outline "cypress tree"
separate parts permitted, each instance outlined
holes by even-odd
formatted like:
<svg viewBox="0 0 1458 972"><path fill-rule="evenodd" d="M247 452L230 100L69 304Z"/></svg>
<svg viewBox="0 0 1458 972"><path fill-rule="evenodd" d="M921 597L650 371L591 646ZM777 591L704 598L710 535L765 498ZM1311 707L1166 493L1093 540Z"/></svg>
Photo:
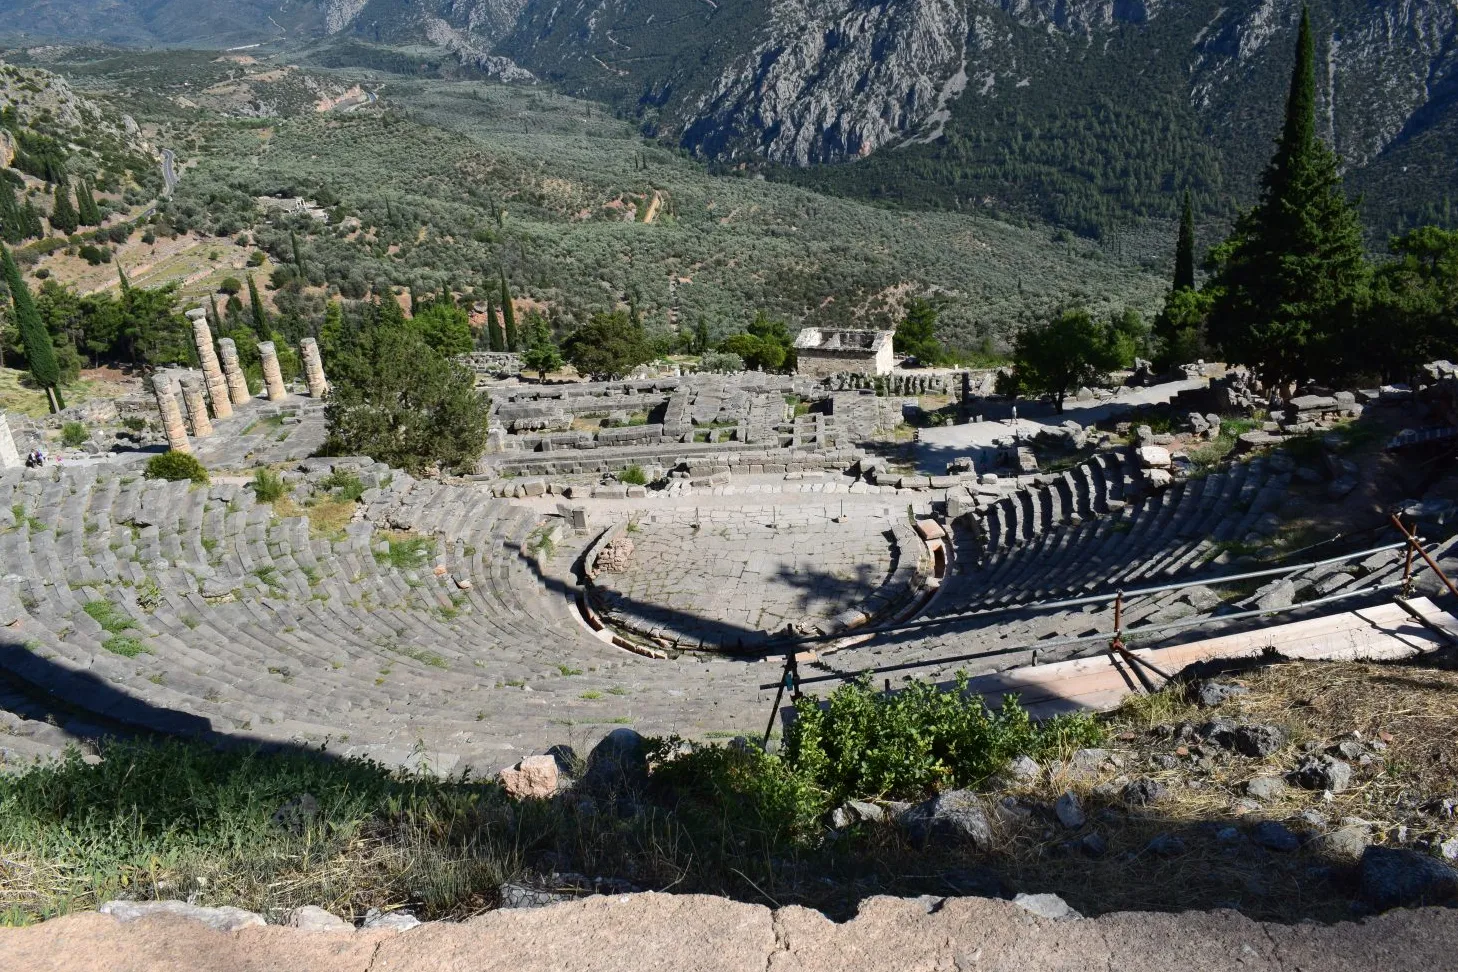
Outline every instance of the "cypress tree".
<svg viewBox="0 0 1458 972"><path fill-rule="evenodd" d="M486 327L488 338L488 347L491 352L501 352L506 350L499 325L494 298L488 294L486 302L487 306L486 313Z"/></svg>
<svg viewBox="0 0 1458 972"><path fill-rule="evenodd" d="M1356 309L1369 277L1358 216L1344 195L1338 157L1317 135L1315 48L1308 9L1303 11L1284 125L1273 159L1265 174L1260 202L1237 221L1225 262L1218 272L1208 335L1229 360L1251 366L1263 382L1286 393L1291 382L1307 377L1336 378L1342 363L1341 342L1356 318Z"/></svg>
<svg viewBox="0 0 1458 972"><path fill-rule="evenodd" d="M27 198L24 203L22 220L24 225L23 238L40 238L43 234L43 228L40 215L35 209L31 200Z"/></svg>
<svg viewBox="0 0 1458 972"><path fill-rule="evenodd" d="M22 242L26 237L25 232L26 228L24 216L21 207L16 198L13 187L7 182L0 180L0 240L13 244Z"/></svg>
<svg viewBox="0 0 1458 972"><path fill-rule="evenodd" d="M54 195L54 206L51 218L52 228L66 235L72 234L77 230L79 217L71 201L71 194L69 185L64 181L55 184Z"/></svg>
<svg viewBox="0 0 1458 972"><path fill-rule="evenodd" d="M501 275L501 302L505 343L505 350L513 352L519 350L518 341L518 336L513 306L504 270Z"/></svg>
<svg viewBox="0 0 1458 972"><path fill-rule="evenodd" d="M1193 289L1195 284L1195 237L1194 216L1191 195L1186 189L1183 202L1183 207L1178 236L1173 284L1173 290Z"/></svg>
<svg viewBox="0 0 1458 972"><path fill-rule="evenodd" d="M291 229L290 236L293 260L296 273L301 281L306 281L306 277L298 240L295 232Z"/></svg>
<svg viewBox="0 0 1458 972"><path fill-rule="evenodd" d="M66 407L59 387L60 371L51 338L14 261L7 248L0 244L0 270L10 294L22 342L24 346L32 377L47 393L52 413Z"/></svg>
<svg viewBox="0 0 1458 972"><path fill-rule="evenodd" d="M221 330L222 324L222 319L217 308L215 293L209 293L209 303L211 315L211 327L216 331Z"/></svg>
<svg viewBox="0 0 1458 972"><path fill-rule="evenodd" d="M75 189L77 202L78 220L81 225L99 226L102 220L91 186L87 180L81 179Z"/></svg>
<svg viewBox="0 0 1458 972"><path fill-rule="evenodd" d="M117 267L120 290L123 296L127 295L131 289L129 280L124 270L119 263ZM214 304L214 312L216 316L216 308Z"/></svg>
<svg viewBox="0 0 1458 972"><path fill-rule="evenodd" d="M252 274L247 274L247 283L254 331L263 339L269 332L267 325L267 316Z"/></svg>

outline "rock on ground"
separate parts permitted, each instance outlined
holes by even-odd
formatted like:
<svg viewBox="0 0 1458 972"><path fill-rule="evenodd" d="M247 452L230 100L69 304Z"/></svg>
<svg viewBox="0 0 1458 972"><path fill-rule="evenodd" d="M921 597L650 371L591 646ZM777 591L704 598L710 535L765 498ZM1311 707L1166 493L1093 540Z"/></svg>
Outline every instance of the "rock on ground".
<svg viewBox="0 0 1458 972"><path fill-rule="evenodd" d="M599 896L544 908L493 912L460 924L430 923L403 934L383 929L323 936L277 926L251 927L226 934L172 915L123 923L96 913L74 915L28 927L0 929L0 968L42 972L261 972L266 969L335 972L694 972L820 972L933 969L996 969L1002 972L1080 972L1115 969L1125 972L1294 972L1298 970L1413 972L1450 968L1458 947L1458 910L1395 911L1358 923L1281 925L1256 923L1233 911L1112 914L1080 921L1049 920L1011 902L980 898L918 899L870 898L862 901L856 919L839 924L810 909L794 906L777 909L705 896L648 893L624 896Z"/></svg>
<svg viewBox="0 0 1458 972"><path fill-rule="evenodd" d="M981 850L989 850L992 845L992 830L981 799L977 794L964 790L950 790L901 812L896 821L916 843L938 842L971 844Z"/></svg>
<svg viewBox="0 0 1458 972"><path fill-rule="evenodd" d="M1458 899L1458 870L1437 859L1412 850L1368 846L1363 852L1359 867L1359 877L1362 897L1375 907L1383 909L1401 906L1446 904Z"/></svg>
<svg viewBox="0 0 1458 972"><path fill-rule="evenodd" d="M513 767L501 770L499 776L507 795L515 799L546 799L556 794L560 780L557 762L552 755L528 756Z"/></svg>
<svg viewBox="0 0 1458 972"><path fill-rule="evenodd" d="M129 922L157 916L177 916L218 931L230 932L247 927L265 925L263 917L253 912L231 906L215 907L202 907L175 900L143 901L112 900L105 903L99 909L100 913L107 915L120 922Z"/></svg>

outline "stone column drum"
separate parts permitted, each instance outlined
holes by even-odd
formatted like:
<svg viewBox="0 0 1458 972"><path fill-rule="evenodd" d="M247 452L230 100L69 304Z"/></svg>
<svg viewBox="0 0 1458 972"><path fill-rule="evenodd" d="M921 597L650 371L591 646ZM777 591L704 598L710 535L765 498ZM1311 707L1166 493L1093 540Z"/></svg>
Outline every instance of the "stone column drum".
<svg viewBox="0 0 1458 972"><path fill-rule="evenodd" d="M260 355L267 396L270 401L279 401L287 397L287 391L282 377L275 346L272 341L259 342L258 348Z"/></svg>
<svg viewBox="0 0 1458 972"><path fill-rule="evenodd" d="M0 469L16 468L22 465L22 463L7 420L3 413L0 413Z"/></svg>
<svg viewBox="0 0 1458 972"><path fill-rule="evenodd" d="M215 352L211 333L206 317L206 309L194 308L186 313L192 325L194 340L198 353L204 378L215 416L220 419L231 416L232 408L227 385Z"/></svg>
<svg viewBox="0 0 1458 972"><path fill-rule="evenodd" d="M153 379L154 390L164 431L171 450L186 453L191 452L181 411L178 404L171 378L156 374Z"/></svg>
<svg viewBox="0 0 1458 972"><path fill-rule="evenodd" d="M230 398L233 405L240 406L247 404L251 398L246 379L242 371L235 343L232 339L223 338L218 341L219 352Z"/></svg>
<svg viewBox="0 0 1458 972"><path fill-rule="evenodd" d="M190 434L194 437L206 437L212 434L213 428L208 416L206 400L201 379L194 375L189 375L181 380L182 397L186 408Z"/></svg>
<svg viewBox="0 0 1458 972"><path fill-rule="evenodd" d="M301 351L307 384L310 396L314 398L322 398L328 392L328 383L326 379L317 342L315 338L304 338L301 342Z"/></svg>

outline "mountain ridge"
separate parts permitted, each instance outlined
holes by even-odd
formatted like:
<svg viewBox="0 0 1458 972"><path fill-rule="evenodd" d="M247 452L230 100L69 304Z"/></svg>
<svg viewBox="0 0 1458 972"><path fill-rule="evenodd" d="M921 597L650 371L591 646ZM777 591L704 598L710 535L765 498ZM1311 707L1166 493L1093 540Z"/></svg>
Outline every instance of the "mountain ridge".
<svg viewBox="0 0 1458 972"><path fill-rule="evenodd" d="M93 0L0 0L0 16L32 32L98 29L104 41L147 34L156 43L201 43L211 36L315 44L344 40L435 49L487 75L524 83L544 82L572 95L610 103L654 136L711 162L756 167L822 189L920 206L985 209L1038 216L1095 236L1122 216L1172 216L1178 194L1190 188L1207 217L1226 218L1251 200L1276 128L1300 3L1296 0L827 0L249 0L235 4L199 0L193 21L179 21L177 1L120 0L105 30ZM1321 41L1327 135L1346 160L1355 190L1368 194L1368 219L1382 230L1415 220L1458 189L1458 114L1458 8L1446 0L1320 0L1312 5Z"/></svg>

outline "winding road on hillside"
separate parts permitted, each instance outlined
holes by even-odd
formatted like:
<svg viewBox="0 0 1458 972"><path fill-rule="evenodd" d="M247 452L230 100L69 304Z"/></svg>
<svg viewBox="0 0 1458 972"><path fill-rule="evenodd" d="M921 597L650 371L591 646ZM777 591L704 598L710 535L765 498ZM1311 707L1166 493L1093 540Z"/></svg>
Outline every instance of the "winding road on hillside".
<svg viewBox="0 0 1458 972"><path fill-rule="evenodd" d="M164 195L171 196L178 179L175 168L176 157L172 150L164 148L162 152L162 167L165 186Z"/></svg>

